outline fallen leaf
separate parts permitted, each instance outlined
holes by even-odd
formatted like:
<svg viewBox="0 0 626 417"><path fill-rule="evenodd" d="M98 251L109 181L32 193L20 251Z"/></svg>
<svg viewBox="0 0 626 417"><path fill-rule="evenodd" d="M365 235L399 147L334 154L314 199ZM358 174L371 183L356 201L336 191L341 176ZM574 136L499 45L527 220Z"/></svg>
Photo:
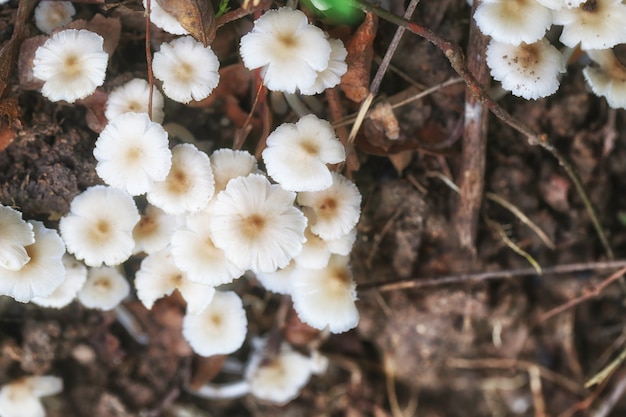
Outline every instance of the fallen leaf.
<svg viewBox="0 0 626 417"><path fill-rule="evenodd" d="M348 69L341 79L340 88L351 101L360 102L369 94L370 70L373 57L373 43L377 30L378 17L371 13L367 13L365 19L348 42L347 41L346 47L348 54L346 58Z"/></svg>
<svg viewBox="0 0 626 417"><path fill-rule="evenodd" d="M217 29L213 7L210 0L156 0L161 7L168 13L175 17L180 24L184 28L197 40L203 43L205 47L209 46L213 41Z"/></svg>
<svg viewBox="0 0 626 417"><path fill-rule="evenodd" d="M39 90L43 85L43 81L34 77L33 72L33 61L37 48L44 44L47 39L49 39L49 36L45 35L34 36L23 41L19 52L18 63L18 76L21 89L26 90Z"/></svg>
<svg viewBox="0 0 626 417"><path fill-rule="evenodd" d="M216 355L208 357L203 357L196 355L194 358L192 369L192 374L189 383L189 387L194 390L198 390L204 384L213 380L222 369L225 362L228 356L226 355Z"/></svg>
<svg viewBox="0 0 626 417"><path fill-rule="evenodd" d="M106 104L109 95L97 89L94 93L84 99L79 100L79 103L85 106L87 110L85 117L87 125L91 130L97 133L102 132L108 121L105 115Z"/></svg>

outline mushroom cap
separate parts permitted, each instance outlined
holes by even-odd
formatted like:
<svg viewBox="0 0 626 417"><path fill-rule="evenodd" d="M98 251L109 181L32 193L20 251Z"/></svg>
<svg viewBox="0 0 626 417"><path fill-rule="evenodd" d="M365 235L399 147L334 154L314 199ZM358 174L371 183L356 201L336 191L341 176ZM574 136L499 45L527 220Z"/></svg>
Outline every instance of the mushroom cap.
<svg viewBox="0 0 626 417"><path fill-rule="evenodd" d="M122 114L131 112L138 113L148 113L149 91L149 85L146 80L139 78L134 78L123 85L114 89L109 95L106 104L105 115L108 121L112 121ZM152 121L158 123L162 123L164 116L164 98L160 91L154 87L152 98Z"/></svg>
<svg viewBox="0 0 626 417"><path fill-rule="evenodd" d="M310 326L321 330L328 326L331 333L342 333L357 326L359 319L359 314L355 304L356 296L356 285L353 280L351 271L348 264L348 257L334 255L330 258L328 266L322 269L314 269L296 268L291 276L293 288L292 295L295 310L302 321Z"/></svg>
<svg viewBox="0 0 626 417"><path fill-rule="evenodd" d="M309 381L312 374L311 358L290 349L283 345L283 349L274 357L267 361L263 360L262 352L256 352L246 368L246 377L250 386L250 391L256 398L274 403L278 405L283 405L293 400L299 395L301 390Z"/></svg>
<svg viewBox="0 0 626 417"><path fill-rule="evenodd" d="M170 250L166 248L145 258L135 276L135 286L137 290L137 295L146 308L151 309L155 301L163 296L170 295L174 290L178 289L187 303L187 312L190 314L196 314L202 311L211 301L215 292L214 287L190 281L185 273L176 266Z"/></svg>
<svg viewBox="0 0 626 417"><path fill-rule="evenodd" d="M206 207L213 196L215 189L215 181L209 157L204 153L191 144L179 144L172 149L171 168L166 178L155 183L146 195L149 202L170 214L179 214L198 211Z"/></svg>
<svg viewBox="0 0 626 417"><path fill-rule="evenodd" d="M3 270L0 274L0 294L8 295L20 302L28 302L35 297L44 297L49 295L65 280L65 268L61 259L65 251L65 245L56 230L48 229L44 227L43 223L36 221L29 221L33 229L35 242L25 248L30 259L19 271Z"/></svg>
<svg viewBox="0 0 626 417"><path fill-rule="evenodd" d="M587 0L536 0L541 4L553 10L559 10L563 8L575 8L579 6Z"/></svg>
<svg viewBox="0 0 626 417"><path fill-rule="evenodd" d="M200 355L206 357L221 354L231 354L241 347L245 339L247 328L247 319L241 298L235 293L231 291L226 292L216 291L210 304L199 314L185 314L183 321L183 335L195 352Z"/></svg>
<svg viewBox="0 0 626 417"><path fill-rule="evenodd" d="M246 176L257 171L257 159L251 154L244 150L234 150L226 148L216 150L211 154L210 159L215 181L215 193L224 190L228 182L232 179L242 176Z"/></svg>
<svg viewBox="0 0 626 417"><path fill-rule="evenodd" d="M89 269L86 282L78 293L77 298L85 307L107 311L112 309L122 302L121 301L129 295L130 291L130 286L125 278L116 268L110 267L98 267Z"/></svg>
<svg viewBox="0 0 626 417"><path fill-rule="evenodd" d="M91 95L104 81L108 59L108 55L103 49L103 38L98 34L85 30L68 29L56 33L41 46L36 51L33 63L33 75L44 82L42 89L42 94L52 101L64 100L70 103Z"/></svg>
<svg viewBox="0 0 626 417"><path fill-rule="evenodd" d="M588 66L583 69L583 75L594 93L599 96L605 97L610 107L615 108L622 108L626 109L626 67L617 58L612 50L593 50L587 52L590 58L598 64L598 66Z"/></svg>
<svg viewBox="0 0 626 417"><path fill-rule="evenodd" d="M5 385L0 390L0 416L5 417L45 417L45 410L39 399L42 396L54 395L62 391L63 387L63 383L60 378L51 376L32 376L22 378Z"/></svg>
<svg viewBox="0 0 626 417"><path fill-rule="evenodd" d="M477 25L483 34L490 36L497 41L514 45L518 45L523 42L532 43L542 38L552 23L552 15L551 10L534 0L483 0L474 13L474 18Z"/></svg>
<svg viewBox="0 0 626 417"><path fill-rule="evenodd" d="M165 248L170 242L173 234L183 221L182 217L168 214L159 208L150 204L148 204L143 215L141 215L140 221L136 224L133 230L134 247L133 252L135 254L143 251L148 254L151 254Z"/></svg>
<svg viewBox="0 0 626 417"><path fill-rule="evenodd" d="M305 95L311 95L318 94L329 88L334 87L340 83L342 76L346 73L348 68L346 63L347 51L342 41L338 39L331 39L327 39L331 47L331 52L328 67L322 71L318 71L316 79L314 83L310 87L301 89L300 92Z"/></svg>
<svg viewBox="0 0 626 417"><path fill-rule="evenodd" d="M300 252L304 239L304 230L306 226L306 219L300 210L293 205L295 193L284 190L280 186L270 184L265 176L258 174L251 174L246 177L239 177L230 181L225 190L218 194L211 210L212 214L210 226L214 245L224 250L227 259L241 269L249 269L255 272L271 272L288 265L292 258Z"/></svg>
<svg viewBox="0 0 626 417"><path fill-rule="evenodd" d="M76 11L73 5L70 1L53 1L41 0L35 9L34 13L35 23L38 29L47 34L51 34L56 29L64 26L71 22Z"/></svg>
<svg viewBox="0 0 626 417"><path fill-rule="evenodd" d="M548 96L556 92L559 86L559 75L567 70L563 55L544 38L539 41L533 44L510 45L492 40L487 47L486 60L493 78L501 82L504 89L511 91L514 95L529 99L535 99Z"/></svg>
<svg viewBox="0 0 626 417"><path fill-rule="evenodd" d="M154 54L152 66L155 77L163 82L163 90L166 96L177 102L188 103L192 100L201 100L209 96L219 81L219 62L217 57L210 47L205 47L199 42L189 36L185 36L161 45L160 50Z"/></svg>
<svg viewBox="0 0 626 417"><path fill-rule="evenodd" d="M291 275L297 266L295 260L292 260L287 266L276 271L267 273L259 272L255 274L257 279L265 289L280 294L291 294L292 290L292 286Z"/></svg>
<svg viewBox="0 0 626 417"><path fill-rule="evenodd" d="M178 21L175 17L168 13L159 5L158 1L151 1L150 10L150 21L156 26L171 34L178 35L188 35L189 33ZM143 7L147 8L147 1L143 0Z"/></svg>
<svg viewBox="0 0 626 417"><path fill-rule="evenodd" d="M360 212L361 195L356 185L341 175L333 172L333 183L330 187L320 191L299 193L297 199L310 220L312 232L324 239L333 240L345 235L353 229L359 220Z"/></svg>
<svg viewBox="0 0 626 417"><path fill-rule="evenodd" d="M620 43L626 43L626 5L620 0L595 0L582 3L578 8L564 8L553 12L554 23L564 26L559 40L567 46L574 48L579 42L582 50L601 49L608 49Z"/></svg>
<svg viewBox="0 0 626 417"><path fill-rule="evenodd" d="M132 195L139 195L149 191L155 181L163 181L168 175L171 165L172 154L168 146L168 134L160 124L152 122L146 113L125 113L108 123L98 137L93 153L97 161L96 172L106 183L116 188L124 189Z"/></svg>
<svg viewBox="0 0 626 417"><path fill-rule="evenodd" d="M68 254L64 254L62 260L65 270L65 278L62 284L55 289L51 294L45 297L35 297L30 301L42 307L61 309L70 304L74 299L79 291L85 283L87 276L87 269L84 264L78 261L72 256Z"/></svg>
<svg viewBox="0 0 626 417"><path fill-rule="evenodd" d="M240 43L240 52L245 66L251 70L262 68L262 75L265 86L270 90L291 93L295 93L296 89L302 90L312 87L317 78L318 72L324 71L328 67L331 53L331 47L323 31L317 27L308 23L307 17L303 12L286 7L282 7L276 10L269 10L256 20L252 31L242 37Z"/></svg>
<svg viewBox="0 0 626 417"><path fill-rule="evenodd" d="M311 114L303 117L295 124L286 123L279 126L267 137L267 148L261 153L269 175L285 189L291 191L318 191L329 187L332 183L332 176L326 164L332 164L339 163L345 160L345 151L343 145L336 136L335 132L330 123Z"/></svg>
<svg viewBox="0 0 626 417"><path fill-rule="evenodd" d="M227 259L223 250L216 247L213 242L210 227L211 212L201 212L192 214L187 217L186 226L177 230L172 237L171 244L172 253L177 267L186 272L189 280L205 285L216 286L229 283L244 274L244 270L236 266Z"/></svg>
<svg viewBox="0 0 626 417"><path fill-rule="evenodd" d="M16 271L20 269L30 260L25 247L34 243L34 234L32 225L22 219L22 213L7 206L0 206L0 230L2 230L0 237L0 268Z"/></svg>
<svg viewBox="0 0 626 417"><path fill-rule="evenodd" d="M103 263L110 265L120 264L129 258L135 245L132 235L134 227L140 219L135 203L130 195L125 191L101 185L96 185L89 188L74 198L70 206L70 212L60 220L59 229L68 251L75 255L77 259L82 260L89 266L99 266Z"/></svg>

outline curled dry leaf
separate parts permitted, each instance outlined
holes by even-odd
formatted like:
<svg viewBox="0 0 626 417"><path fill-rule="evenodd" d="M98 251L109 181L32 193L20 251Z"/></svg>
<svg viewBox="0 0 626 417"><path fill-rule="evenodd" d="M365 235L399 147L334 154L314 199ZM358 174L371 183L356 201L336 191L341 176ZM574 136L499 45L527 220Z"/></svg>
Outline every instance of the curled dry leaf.
<svg viewBox="0 0 626 417"><path fill-rule="evenodd" d="M212 43L217 29L213 7L210 0L156 0L161 7L168 13L176 18L183 28L187 30L192 36L206 47Z"/></svg>
<svg viewBox="0 0 626 417"><path fill-rule="evenodd" d="M373 57L373 42L377 31L378 17L371 13L367 13L365 19L345 46L348 52L346 60L348 66L348 70L343 76L341 80L340 88L351 101L360 102L369 94L370 70Z"/></svg>

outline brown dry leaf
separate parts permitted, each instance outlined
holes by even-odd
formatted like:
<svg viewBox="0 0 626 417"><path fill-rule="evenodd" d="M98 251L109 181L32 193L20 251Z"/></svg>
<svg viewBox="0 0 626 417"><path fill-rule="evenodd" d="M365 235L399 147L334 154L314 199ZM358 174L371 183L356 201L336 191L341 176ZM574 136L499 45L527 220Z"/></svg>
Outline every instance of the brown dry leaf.
<svg viewBox="0 0 626 417"><path fill-rule="evenodd" d="M203 43L205 47L210 45L215 37L215 34L217 29L213 7L210 0L156 0L161 7L168 13L175 17L180 24L197 40Z"/></svg>
<svg viewBox="0 0 626 417"><path fill-rule="evenodd" d="M37 48L44 44L49 37L45 35L34 36L23 41L20 48L18 60L18 75L20 88L24 90L40 90L44 82L34 77L33 72L33 61Z"/></svg>
<svg viewBox="0 0 626 417"><path fill-rule="evenodd" d="M108 94L96 89L94 93L84 99L83 99L78 102L87 108L85 119L88 127L93 131L97 133L102 132L108 121L105 115L106 104L108 99Z"/></svg>
<svg viewBox="0 0 626 417"><path fill-rule="evenodd" d="M365 19L349 41L346 46L348 53L346 60L348 66L348 70L341 80L340 88L351 101L360 102L369 94L370 70L373 57L373 42L376 35L378 20L377 16L371 13L367 13Z"/></svg>
<svg viewBox="0 0 626 417"><path fill-rule="evenodd" d="M388 158L396 170L399 176L401 176L405 168L407 168L411 161L413 156L413 150L406 150L395 154L389 155Z"/></svg>
<svg viewBox="0 0 626 417"><path fill-rule="evenodd" d="M13 99L4 99L0 101L0 151L2 151L16 138L16 128L21 128L21 123L19 119L19 112L17 100Z"/></svg>
<svg viewBox="0 0 626 417"><path fill-rule="evenodd" d="M216 355L208 357L195 356L194 361L192 374L189 383L189 387L194 390L198 390L204 384L214 379L221 370L227 358L227 355Z"/></svg>

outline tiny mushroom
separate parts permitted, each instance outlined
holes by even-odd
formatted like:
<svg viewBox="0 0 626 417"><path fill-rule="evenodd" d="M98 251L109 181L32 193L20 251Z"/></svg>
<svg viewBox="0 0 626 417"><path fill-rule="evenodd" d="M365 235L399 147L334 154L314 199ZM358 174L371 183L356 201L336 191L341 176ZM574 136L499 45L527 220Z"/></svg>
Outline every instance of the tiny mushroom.
<svg viewBox="0 0 626 417"><path fill-rule="evenodd" d="M492 37L496 41L514 45L518 45L523 42L532 43L542 38L552 23L552 15L551 10L534 0L483 0L477 8L474 14L474 19L481 32Z"/></svg>
<svg viewBox="0 0 626 417"><path fill-rule="evenodd" d="M267 137L267 148L261 153L269 175L285 189L291 191L318 191L330 187L333 181L327 164L336 164L345 160L345 151L343 145L336 136L335 132L330 123L311 114L303 117L296 124L286 123L279 126Z"/></svg>
<svg viewBox="0 0 626 417"><path fill-rule="evenodd" d="M171 167L167 177L160 181L155 182L153 186L147 193L147 198L150 203L170 214L180 214L198 211L206 207L213 196L215 189L215 182L209 156L191 144L179 144L172 149Z"/></svg>
<svg viewBox="0 0 626 417"><path fill-rule="evenodd" d="M155 181L163 181L169 173L172 155L168 145L168 134L160 124L151 121L146 113L124 113L108 123L97 139L93 153L97 161L96 172L106 183L116 188L124 189L132 195L139 195L149 191Z"/></svg>
<svg viewBox="0 0 626 417"><path fill-rule="evenodd" d="M292 258L300 252L304 241L304 230L306 226L306 219L301 211L294 206L295 194L269 182L265 176L258 174L251 174L246 177L239 177L230 181L225 190L219 193L211 209L211 231L214 244L219 248L223 249L227 258L238 267L242 269L249 269L255 272L271 272L288 265Z"/></svg>
<svg viewBox="0 0 626 417"><path fill-rule="evenodd" d="M610 107L615 108L622 108L626 109L626 68L615 55L612 50L592 50L586 52L589 56L597 65L588 66L582 71L585 79L595 94L599 96L605 97Z"/></svg>
<svg viewBox="0 0 626 417"><path fill-rule="evenodd" d="M42 95L53 101L65 100L70 103L91 95L104 81L108 59L108 55L103 49L103 38L98 34L85 30L68 29L56 33L36 50L33 62L33 76L45 82L42 88Z"/></svg>
<svg viewBox="0 0 626 417"><path fill-rule="evenodd" d="M106 104L105 115L108 121L112 121L122 114L131 112L138 113L148 113L149 91L149 85L147 81L140 78L134 78L123 85L114 89L109 95ZM163 96L159 90L154 87L152 98L152 121L159 123L163 122L164 116L164 100Z"/></svg>
<svg viewBox="0 0 626 417"><path fill-rule="evenodd" d="M348 264L350 258L334 254L330 260L328 266L322 269L314 269L296 268L291 276L293 288L292 295L295 310L302 321L310 326L321 330L328 326L331 333L342 333L357 326L359 319L359 314L355 304L356 298L356 285L353 280L352 274Z"/></svg>
<svg viewBox="0 0 626 417"><path fill-rule="evenodd" d="M305 95L311 95L318 94L329 88L334 87L340 83L342 76L346 73L348 68L346 63L347 51L340 39L327 39L331 47L331 52L328 67L322 71L318 71L315 82L309 87L300 89L301 93Z"/></svg>
<svg viewBox="0 0 626 417"><path fill-rule="evenodd" d="M86 282L78 293L77 298L85 307L107 311L113 309L125 298L130 294L130 286L125 278L116 268L108 267L98 267L89 269Z"/></svg>
<svg viewBox="0 0 626 417"><path fill-rule="evenodd" d="M564 56L544 38L538 42L530 44L523 43L517 46L511 45L493 40L488 45L486 55L486 61L491 71L493 78L501 82L504 89L511 91L514 95L529 99L536 99L548 96L556 92L559 86L559 76L566 71L566 66Z"/></svg>
<svg viewBox="0 0 626 417"><path fill-rule="evenodd" d="M240 52L245 66L251 70L260 68L264 84L269 90L290 93L295 93L296 89L305 89L312 88L317 79L318 73L328 68L331 52L331 47L323 31L319 28L308 23L307 17L303 12L287 7L282 7L276 10L269 10L255 21L252 31L241 38L240 45Z"/></svg>
<svg viewBox="0 0 626 417"><path fill-rule="evenodd" d="M117 265L128 259L132 253L135 244L132 236L133 230L140 218L136 205L131 196L122 190L96 184L74 198L70 206L70 212L60 220L59 228L68 252L74 254L78 260L83 260L89 266L99 266L103 263L110 265Z"/></svg>
<svg viewBox="0 0 626 417"><path fill-rule="evenodd" d="M257 171L257 161L255 157L248 152L243 150L234 150L227 148L215 150L211 155L210 159L215 181L215 191L216 193L225 189L228 182L232 179L241 176L245 176Z"/></svg>
<svg viewBox="0 0 626 417"><path fill-rule="evenodd" d="M64 26L71 22L76 11L71 1L57 1L41 0L34 11L35 23L38 29L47 34L51 34L56 29Z"/></svg>
<svg viewBox="0 0 626 417"><path fill-rule="evenodd" d="M62 261L62 257L65 252L65 245L56 230L45 228L42 222L34 221L29 221L33 228L35 242L25 247L29 260L21 269L14 271L5 269L0 271L0 294L12 296L18 302L29 302L35 297L44 297L49 295L65 280L65 268Z"/></svg>
<svg viewBox="0 0 626 417"><path fill-rule="evenodd" d="M133 237L135 244L133 251L134 254L141 252L149 254L156 252L164 248L169 244L173 234L183 220L179 216L169 215L159 208L148 203L140 220L135 226L133 230Z"/></svg>
<svg viewBox="0 0 626 417"><path fill-rule="evenodd" d="M68 254L64 254L62 260L65 270L65 278L62 284L53 291L50 295L43 297L35 297L30 301L42 307L53 308L60 309L70 304L74 299L79 291L85 283L87 276L87 269L84 264L78 261L72 256Z"/></svg>
<svg viewBox="0 0 626 417"><path fill-rule="evenodd" d="M185 29L182 26L175 17L168 13L160 6L158 1L151 1L150 8L150 21L156 26L171 34L178 35L186 35L190 33ZM147 0L143 0L143 7L147 8Z"/></svg>
<svg viewBox="0 0 626 417"><path fill-rule="evenodd" d="M154 54L152 66L155 77L163 82L163 90L166 96L177 102L188 103L193 100L201 100L209 96L218 83L219 79L219 61L212 49L204 46L190 36L185 36L161 45L160 50Z"/></svg>
<svg viewBox="0 0 626 417"><path fill-rule="evenodd" d="M13 271L21 269L29 260L29 257L25 247L34 243L34 234L32 225L22 219L22 213L7 206L0 206L0 230L2 230L0 237L0 268L4 268Z"/></svg>
<svg viewBox="0 0 626 417"><path fill-rule="evenodd" d="M214 287L190 281L185 273L176 266L170 250L166 248L154 254L148 256L142 261L140 269L137 272L135 278L135 286L137 290L137 295L146 308L151 309L155 301L164 296L172 294L174 290L178 289L180 293L187 303L187 312L190 314L197 314L204 310L211 301L215 292Z"/></svg>
<svg viewBox="0 0 626 417"><path fill-rule="evenodd" d="M200 355L206 357L221 354L231 354L240 348L244 342L247 330L247 319L241 298L235 292L229 291L225 292L216 291L210 304L199 314L185 314L183 321L183 335L195 352Z"/></svg>
<svg viewBox="0 0 626 417"><path fill-rule="evenodd" d="M361 195L356 185L341 175L333 172L333 185L321 191L311 192L303 192L298 194L297 200L300 205L304 206L304 210L311 223L311 231L326 240L334 240L350 232L358 222L360 214Z"/></svg>
<svg viewBox="0 0 626 417"><path fill-rule="evenodd" d="M60 378L52 376L31 376L19 379L3 386L0 390L0 416L5 417L45 417L46 413L44 408L40 401L40 397L59 394L63 389L63 382Z"/></svg>

